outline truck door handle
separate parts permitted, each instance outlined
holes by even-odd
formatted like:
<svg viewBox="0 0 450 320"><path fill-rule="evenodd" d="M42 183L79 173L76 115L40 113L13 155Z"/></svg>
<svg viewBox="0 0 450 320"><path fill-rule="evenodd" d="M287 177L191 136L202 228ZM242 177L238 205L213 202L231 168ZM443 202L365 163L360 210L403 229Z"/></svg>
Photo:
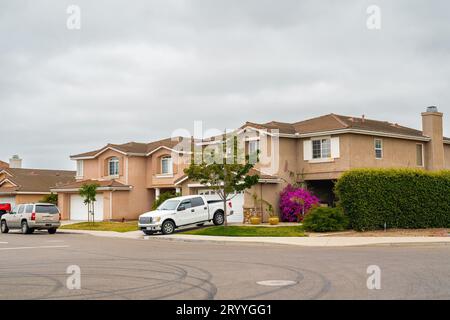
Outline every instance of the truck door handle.
<svg viewBox="0 0 450 320"><path fill-rule="evenodd" d="M191 209L191 212L195 212L195 209Z"/></svg>
<svg viewBox="0 0 450 320"><path fill-rule="evenodd" d="M207 207L202 208L205 210L207 210Z"/></svg>

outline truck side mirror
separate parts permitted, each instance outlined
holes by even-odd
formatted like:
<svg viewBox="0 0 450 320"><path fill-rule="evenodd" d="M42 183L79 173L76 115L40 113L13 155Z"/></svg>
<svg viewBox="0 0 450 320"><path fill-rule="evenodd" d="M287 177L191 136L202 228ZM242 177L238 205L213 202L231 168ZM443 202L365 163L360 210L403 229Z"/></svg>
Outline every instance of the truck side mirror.
<svg viewBox="0 0 450 320"><path fill-rule="evenodd" d="M184 205L180 205L177 210L178 211L184 211L185 210L185 206Z"/></svg>

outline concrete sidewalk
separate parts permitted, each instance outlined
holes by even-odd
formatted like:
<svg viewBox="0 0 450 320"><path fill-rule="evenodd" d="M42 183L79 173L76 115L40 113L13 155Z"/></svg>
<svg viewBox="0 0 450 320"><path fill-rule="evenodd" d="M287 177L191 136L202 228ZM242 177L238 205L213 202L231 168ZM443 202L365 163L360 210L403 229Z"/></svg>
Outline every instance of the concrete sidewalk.
<svg viewBox="0 0 450 320"><path fill-rule="evenodd" d="M199 242L230 243L251 243L274 244L290 245L312 247L345 247L356 246L379 245L412 244L426 244L437 243L450 245L450 237L335 237L331 236L327 237L233 237L211 236L188 235L184 234L146 236L140 231L135 231L122 233L109 231L68 230L58 230L59 233L76 234L88 234L93 236L143 240L176 241Z"/></svg>

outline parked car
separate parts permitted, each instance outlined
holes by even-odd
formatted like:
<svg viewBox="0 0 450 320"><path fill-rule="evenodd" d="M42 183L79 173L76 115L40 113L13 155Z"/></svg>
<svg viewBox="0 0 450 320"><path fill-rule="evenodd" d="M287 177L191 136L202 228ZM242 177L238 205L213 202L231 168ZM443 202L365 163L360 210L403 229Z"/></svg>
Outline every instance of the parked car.
<svg viewBox="0 0 450 320"><path fill-rule="evenodd" d="M10 212L4 214L1 218L1 233L8 233L10 229L21 229L23 234L30 234L34 232L34 230L47 230L49 234L54 234L60 226L61 215L58 209L54 204L42 203L37 203L33 204L22 204L18 205Z"/></svg>
<svg viewBox="0 0 450 320"><path fill-rule="evenodd" d="M6 213L11 211L11 204L9 203L0 203L0 219L2 215Z"/></svg>
<svg viewBox="0 0 450 320"><path fill-rule="evenodd" d="M146 235L150 235L156 232L160 231L164 234L170 234L174 232L176 228L189 225L202 225L207 222L212 222L216 225L222 225L224 222L224 206L222 201L207 201L205 197L201 196L183 196L169 199L164 202L155 210L142 214L139 218L139 227ZM231 209L229 214L234 213Z"/></svg>

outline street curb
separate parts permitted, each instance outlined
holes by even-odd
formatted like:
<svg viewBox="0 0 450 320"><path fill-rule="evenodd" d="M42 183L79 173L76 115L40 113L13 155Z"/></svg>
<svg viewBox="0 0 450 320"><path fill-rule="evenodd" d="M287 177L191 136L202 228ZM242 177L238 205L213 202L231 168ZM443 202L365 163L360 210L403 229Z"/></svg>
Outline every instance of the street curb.
<svg viewBox="0 0 450 320"><path fill-rule="evenodd" d="M389 242L383 242L383 237L373 237L372 242L368 243L351 243L351 241L346 244L333 244L332 241L328 241L324 244L314 244L314 240L310 244L306 243L302 243L286 241L286 238L278 239L271 238L269 241L251 239L253 237L236 237L224 239L198 238L186 238L178 236L144 236L144 240L176 241L183 242L208 242L218 244L248 244L271 245L285 245L305 247L329 247L333 248L340 247L352 247L375 246L416 246L439 245L450 245L450 238L438 239L432 239L432 241L419 241L415 239L407 242L399 239L397 241L393 240ZM341 241L346 239L343 237L339 237ZM354 237L348 237L349 239L354 240ZM202 238L206 236L198 236ZM303 237L307 239L309 237ZM426 238L432 238L431 236Z"/></svg>

